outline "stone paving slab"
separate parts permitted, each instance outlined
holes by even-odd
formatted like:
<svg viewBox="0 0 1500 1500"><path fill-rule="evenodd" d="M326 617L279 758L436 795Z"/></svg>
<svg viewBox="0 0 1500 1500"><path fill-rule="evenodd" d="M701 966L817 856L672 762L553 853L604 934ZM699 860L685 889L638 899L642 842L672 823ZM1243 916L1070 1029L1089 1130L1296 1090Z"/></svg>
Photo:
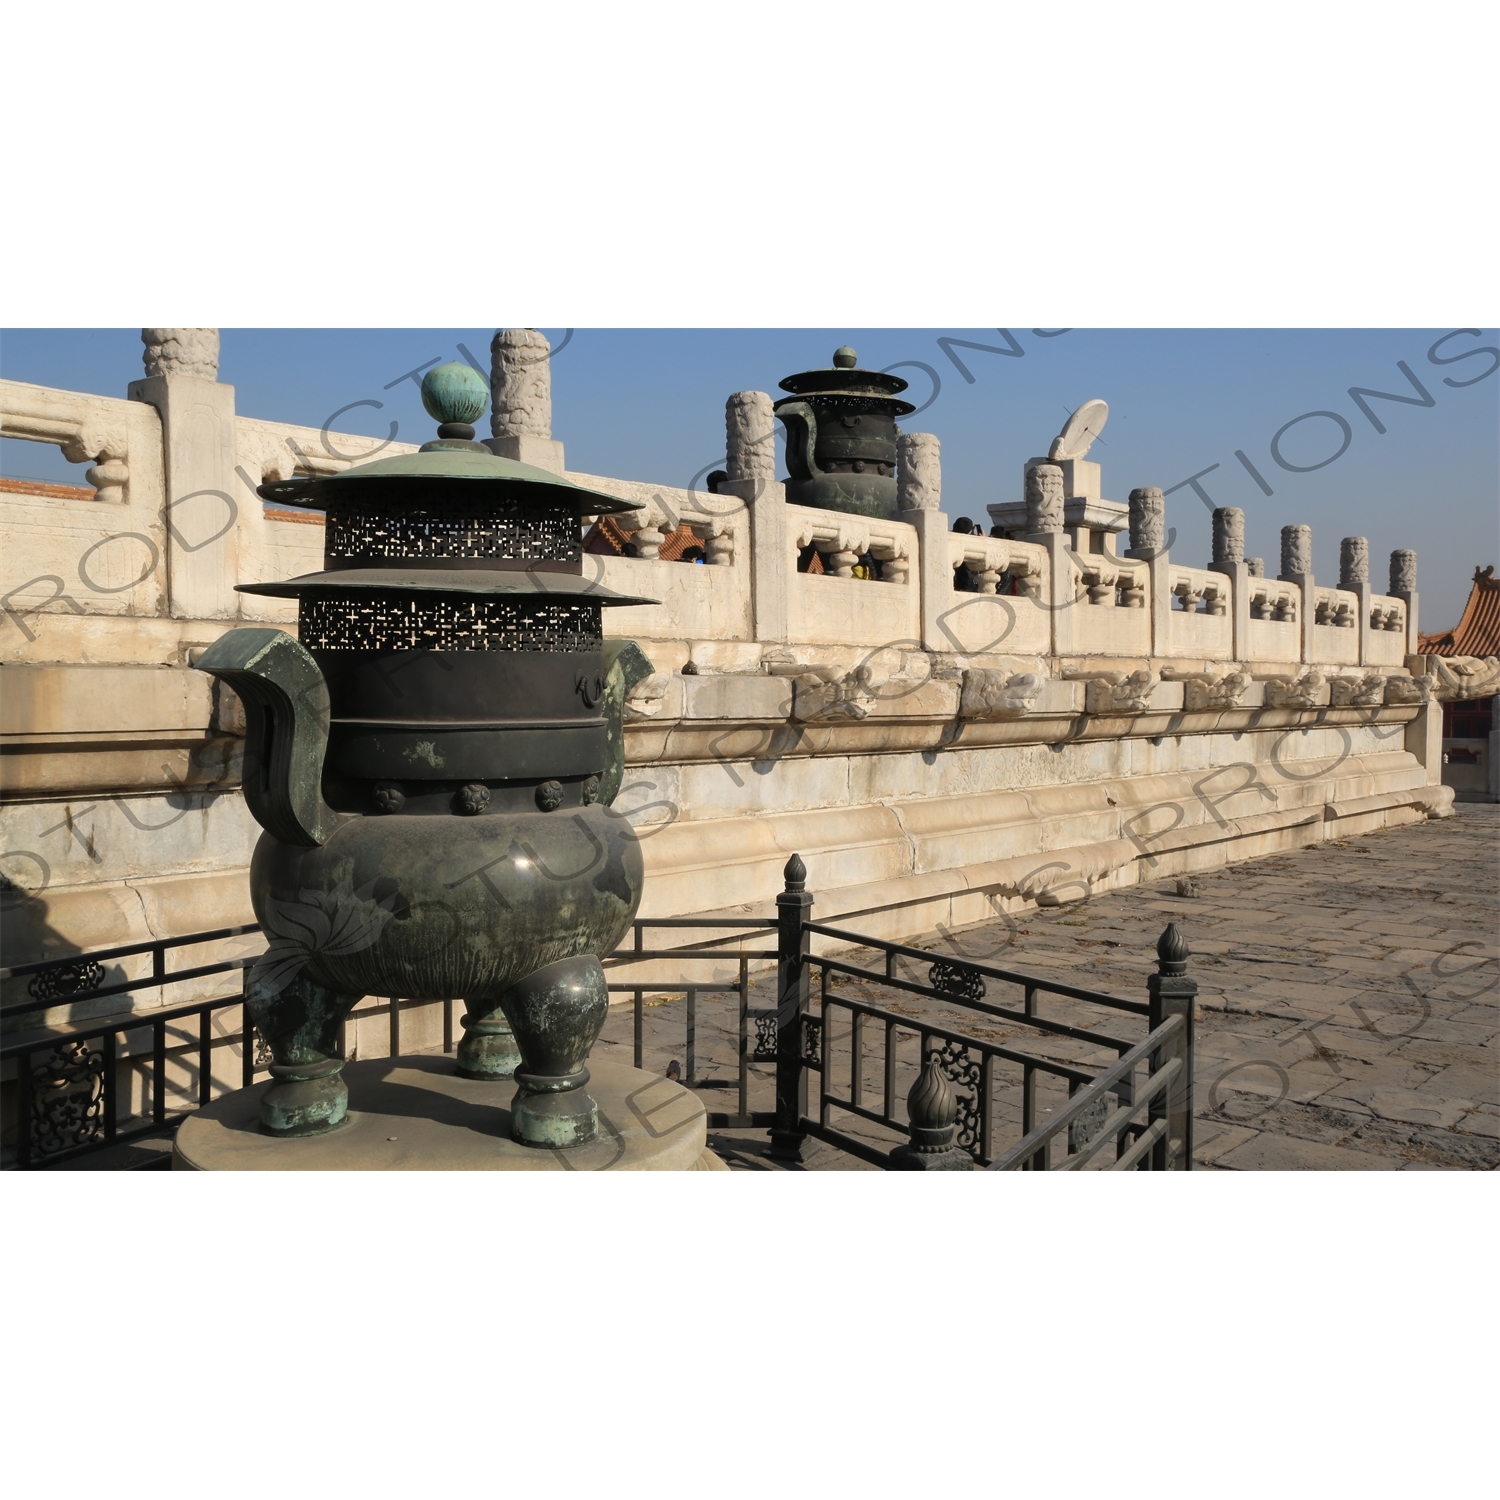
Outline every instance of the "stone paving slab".
<svg viewBox="0 0 1500 1500"><path fill-rule="evenodd" d="M1157 938L1167 921L1176 921L1194 950L1190 968L1198 980L1195 1165L1212 1170L1493 1170L1500 1160L1500 806L1460 803L1455 817L1271 856L1193 878L1194 895L1179 895L1175 879L918 940L914 945L1144 1001ZM722 1085L738 1078L735 997L698 997L697 1082ZM683 1060L684 1001L668 998L645 1008L645 1066L656 1071ZM766 1131L710 1130L710 1145L738 1169L780 1169L765 1157ZM806 1170L876 1170L866 1163L821 1143L808 1143ZM599 1045L608 1052L632 1046L632 1016L626 1005L612 1012ZM773 1103L773 1069L758 1064L751 1071L750 1109L769 1110ZM928 1002L882 990L870 997L916 1017ZM709 1110L731 1111L737 1097L732 1087L701 1089ZM1020 1123L1014 1089L996 1095L996 1121ZM1098 1051L1076 1045L1053 1048L1052 1056L1097 1063ZM967 1029L1005 1035L1005 1023L971 1015ZM855 1121L850 1132L889 1146L891 1134ZM751 1006L770 1004L771 980L754 984ZM901 1098L915 1071L902 1071ZM853 961L879 966L868 953Z"/></svg>
<svg viewBox="0 0 1500 1500"><path fill-rule="evenodd" d="M1262 1130L1217 1158L1216 1165L1222 1169L1287 1171L1324 1170L1343 1170L1380 1171L1392 1169L1393 1164L1383 1156L1360 1150L1336 1147L1308 1140L1288 1137Z"/></svg>

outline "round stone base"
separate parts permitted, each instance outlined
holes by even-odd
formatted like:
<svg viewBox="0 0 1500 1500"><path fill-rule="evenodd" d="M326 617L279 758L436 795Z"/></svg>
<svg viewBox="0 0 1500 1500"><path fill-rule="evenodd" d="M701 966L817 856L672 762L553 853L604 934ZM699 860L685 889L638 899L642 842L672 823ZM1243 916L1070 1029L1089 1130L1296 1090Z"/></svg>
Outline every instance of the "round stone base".
<svg viewBox="0 0 1500 1500"><path fill-rule="evenodd" d="M457 1076L453 1057L415 1056L350 1063L342 1071L350 1092L347 1120L328 1134L297 1138L270 1137L259 1128L259 1102L267 1083L236 1091L186 1118L178 1129L173 1154L173 1169L259 1171L503 1171L716 1170L725 1166L706 1146L706 1113L700 1099L670 1080L617 1064L590 1060L589 1092L598 1105L600 1132L597 1142L567 1150L524 1146L511 1139L510 1103L516 1087L512 1080L471 1080Z"/></svg>

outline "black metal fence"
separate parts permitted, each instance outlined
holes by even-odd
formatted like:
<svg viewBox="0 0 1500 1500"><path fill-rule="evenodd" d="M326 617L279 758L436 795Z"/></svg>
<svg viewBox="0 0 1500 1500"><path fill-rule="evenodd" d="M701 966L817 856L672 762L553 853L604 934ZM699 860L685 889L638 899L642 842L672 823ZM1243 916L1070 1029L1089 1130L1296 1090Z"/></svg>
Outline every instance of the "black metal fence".
<svg viewBox="0 0 1500 1500"><path fill-rule="evenodd" d="M0 969L0 982L29 977L27 1001L4 1004L0 1014L5 1020L85 1000L92 1001L217 974L246 966L246 959L227 960L167 972L165 955L172 950L261 932L258 923L124 945L62 959L44 960ZM105 985L105 965L127 958L150 956L150 974Z"/></svg>
<svg viewBox="0 0 1500 1500"><path fill-rule="evenodd" d="M686 1086L713 1086L696 1074L699 995L734 995L737 1009L737 1109L708 1115L711 1129L769 1129L772 1157L800 1163L809 1137L883 1168L934 1165L1030 1170L1087 1168L1190 1170L1192 1162L1193 981L1186 976L1187 947L1173 926L1161 936L1145 1002L930 951L813 921L803 862L792 856L774 919L636 919L629 944L604 957L612 977L640 964L734 962L736 979L612 978L610 992L633 996L633 1063L642 1067L646 996L684 994ZM249 1087L272 1061L234 993L63 1029L37 1029L4 1039L0 1061L15 1068L15 1116L8 1165L22 1169L67 1164L134 1139L160 1135L214 1097L216 1049L238 1048L238 1086ZM0 979L30 978L30 1000L0 1010L3 1019L249 968L258 954L168 971L168 951L260 931L247 925L0 970ZM775 1063L775 1109L749 1107L753 1062ZM751 964L776 961L775 1004L753 1007ZM149 953L150 974L104 986L104 964ZM879 955L878 969L811 951L814 937ZM697 947L647 947L651 930L708 933ZM130 1079L145 1072L143 1109L121 1108L121 1065ZM390 999L390 1056L402 1055L402 1000ZM443 1004L442 1050L454 1051L454 1001ZM182 1107L169 1109L169 1065L176 1065ZM746 935L775 933L775 947L742 947ZM991 983L1015 990L1015 1004L990 996ZM1067 1144L1062 1161L1052 1160L1057 1142ZM130 1043L149 1033L149 1049Z"/></svg>
<svg viewBox="0 0 1500 1500"><path fill-rule="evenodd" d="M191 1110L187 1107L168 1109L169 1063L184 1065L184 1087L177 1091L200 1107L213 1099L214 1053L225 1048L240 1048L239 1086L249 1087L272 1059L251 1028L247 1039L240 991L229 994L63 1028L39 1028L7 1036L0 1045L0 1068L15 1070L14 1119L5 1166L22 1169L68 1164L106 1149L161 1135ZM260 932L251 924L121 946L66 959L29 963L0 970L0 981L27 978L29 999L0 1008L4 1023L52 1009L244 970L258 954L168 970L167 953L172 950ZM105 964L149 954L150 972L140 977L104 984ZM130 1109L130 1089L143 1071L143 1110ZM232 1010L234 1031L215 1030L215 1018ZM137 1037L150 1037L147 1048L132 1044ZM165 1154L149 1165L167 1166Z"/></svg>
<svg viewBox="0 0 1500 1500"><path fill-rule="evenodd" d="M4 1168L23 1170L67 1166L111 1148L163 1137L185 1116L234 1086L248 1087L265 1075L272 1061L270 1049L242 1012L243 985L231 993L78 1024L9 1033L0 1044L0 1067L14 1087L9 1096L15 1113L5 1123ZM8 1032L14 1018L33 1018L40 1012L249 969L261 955L257 953L168 970L169 951L261 932L257 923L126 945L61 959L0 968L0 981L28 978L28 1000L0 1007ZM345 1020L340 1029L337 1054L347 1057L350 1022L387 1016L390 1057L403 1055L402 1015L430 1002L376 996L381 1003ZM106 964L149 955L149 973L104 985ZM455 1001L442 1001L442 1051L455 1052ZM227 1050L238 1055L233 1064L215 1074L213 1062ZM163 1152L139 1164L146 1169L167 1167L169 1160ZM143 1108L132 1109L129 1095L140 1084Z"/></svg>
<svg viewBox="0 0 1500 1500"><path fill-rule="evenodd" d="M777 899L780 928L777 1105L770 1154L788 1162L801 1161L806 1137L818 1139L880 1167L911 1166L963 1150L981 1167L1041 1170L1051 1166L1051 1144L1066 1131L1070 1169L1089 1164L1113 1141L1116 1168L1191 1169L1193 982L1186 977L1187 945L1171 926L1158 944L1159 972L1148 981L1149 999L1140 1002L1042 977L946 956L813 921L803 862L794 856L786 868L786 889ZM906 1106L930 1066L951 1093L952 1120L917 1120ZM879 970L811 952L814 935L883 955ZM940 1015L914 1015L875 995L878 990L919 997L935 1004ZM1024 1046L981 1034L980 1017L1030 1035ZM1067 1090L1044 1122L1039 1122L1039 1085L1045 1080ZM1074 1052L1114 1052L1113 1063L1063 1058L1047 1047L1066 1042ZM1043 1014L1042 1000L1067 1000L1085 1016L1067 1021ZM997 1003L987 997L991 980L1019 990L1020 1006ZM1014 1119L1017 1145L997 1153L997 1133ZM1144 1037L1114 1034L1125 1017L1146 1023ZM926 983L900 971L926 964ZM835 993L840 978L864 994ZM916 1079L910 1092L897 1087L903 1072ZM1108 1032L1086 1023L1096 1015L1112 1024ZM1151 1075L1138 1087L1135 1074L1143 1062ZM812 1010L813 974L818 974L818 1009ZM875 1130L853 1134L852 1121L864 1122ZM910 1055L902 1067L902 1041Z"/></svg>
<svg viewBox="0 0 1500 1500"><path fill-rule="evenodd" d="M737 998L737 1108L735 1112L709 1112L709 1128L760 1128L772 1125L772 1112L752 1111L749 1106L750 1062L775 1062L777 1009L751 1011L749 963L778 958L778 949L727 949L712 943L694 948L646 948L644 935L648 929L775 933L775 922L749 918L730 918L707 922L696 919L637 919L632 922L632 946L615 950L605 961L613 965L665 960L674 964L698 960L735 961L738 973L734 982L696 980L664 983L609 983L609 992L633 996L633 1062L636 1069L643 1066L645 995L681 992L685 998L685 1057L683 1083L690 1088L709 1086L697 1073L697 1006L699 994L735 994Z"/></svg>

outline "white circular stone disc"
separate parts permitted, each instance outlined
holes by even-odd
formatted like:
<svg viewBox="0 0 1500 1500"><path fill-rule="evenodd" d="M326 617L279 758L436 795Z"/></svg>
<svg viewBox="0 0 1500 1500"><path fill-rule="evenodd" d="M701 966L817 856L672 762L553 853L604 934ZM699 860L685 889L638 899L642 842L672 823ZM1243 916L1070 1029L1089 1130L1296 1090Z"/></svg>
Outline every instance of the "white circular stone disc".
<svg viewBox="0 0 1500 1500"><path fill-rule="evenodd" d="M1059 435L1053 442L1049 451L1049 460L1054 461L1084 458L1096 437L1102 432L1108 417L1108 405L1103 399L1093 399L1086 402L1070 417Z"/></svg>

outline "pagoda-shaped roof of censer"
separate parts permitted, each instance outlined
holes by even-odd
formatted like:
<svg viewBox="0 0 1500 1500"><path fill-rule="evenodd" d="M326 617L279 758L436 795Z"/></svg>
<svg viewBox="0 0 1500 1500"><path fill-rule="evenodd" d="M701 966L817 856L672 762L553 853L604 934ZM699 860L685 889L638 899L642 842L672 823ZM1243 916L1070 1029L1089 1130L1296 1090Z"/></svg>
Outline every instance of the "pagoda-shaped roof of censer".
<svg viewBox="0 0 1500 1500"><path fill-rule="evenodd" d="M414 452L368 462L329 476L301 477L265 483L256 491L265 501L324 509L329 517L324 571L287 580L239 585L238 592L275 597L348 596L380 591L498 596L536 595L577 598L605 607L659 602L620 594L583 575L579 517L638 511L639 504L581 486L565 477L494 454L475 439L472 424L489 400L484 379L467 365L455 362L430 371L422 386L424 407L440 422L438 438Z"/></svg>
<svg viewBox="0 0 1500 1500"><path fill-rule="evenodd" d="M426 444L416 453L398 455L353 467L331 476L297 478L263 484L257 492L265 499L293 505L319 505L331 498L354 494L363 496L368 488L372 496L396 484L408 491L415 485L463 486L462 494L472 492L498 497L523 493L536 501L571 508L574 514L613 514L641 508L639 504L579 486L567 478L521 462L498 457L477 443L460 447L457 442L439 440Z"/></svg>
<svg viewBox="0 0 1500 1500"><path fill-rule="evenodd" d="M898 398L898 393L906 389L908 381L880 371L857 368L857 353L846 344L834 352L832 368L816 369L789 376L779 382L779 388L792 394L776 403L778 408L791 400L853 398L876 402L893 416L905 416L917 410L913 404Z"/></svg>

